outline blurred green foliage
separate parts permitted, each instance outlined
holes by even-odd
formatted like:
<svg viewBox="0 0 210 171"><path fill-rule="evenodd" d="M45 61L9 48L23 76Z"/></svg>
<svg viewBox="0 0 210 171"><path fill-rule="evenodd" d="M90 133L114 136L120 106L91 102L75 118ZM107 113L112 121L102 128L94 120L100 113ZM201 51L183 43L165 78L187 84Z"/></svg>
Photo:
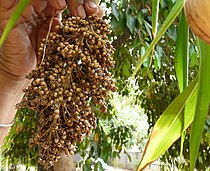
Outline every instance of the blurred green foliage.
<svg viewBox="0 0 210 171"><path fill-rule="evenodd" d="M113 45L116 50L113 56L116 63L116 67L112 72L116 80L117 85L119 89L119 93L123 96L131 96L131 88L126 85L130 82L129 77L134 69L139 58L143 56L153 38L152 31L152 0L143 0L123 0L117 1L102 2L107 9L107 14L104 18L110 23L112 31L110 38L113 42ZM179 17L170 27L154 49L151 55L145 60L134 81L137 87L133 101L138 105L140 104L147 116L149 125L148 134L157 120L163 112L179 93L179 90L174 67L174 57ZM100 158L106 162L110 159L118 157L120 152L124 151L132 145L131 140L136 129L133 125L126 125L122 122L119 122L118 116L114 107L110 104L108 108L108 113L102 114L98 111L97 107L93 107L98 117L98 127L83 143L79 144L78 152L80 152L83 159L80 164L83 169L89 171L91 166L98 170L103 170L102 165L97 159ZM36 112L25 110L17 112L16 122L7 138L7 142L3 154L4 159L7 159L11 165L22 163L27 166L31 166L36 165L37 157L37 148L29 148L29 140L36 129ZM189 132L187 131L183 154L185 159L180 165L179 153L180 155L180 140L173 144L171 148L161 157L161 161L165 164L163 170L171 169L175 166L184 170L189 166ZM204 170L209 166L210 150L210 117L207 118L199 153L199 158L196 165L198 170ZM189 52L189 74L191 81L198 71L198 51L194 36L190 33ZM176 0L160 0L158 25L158 29L161 26L174 4Z"/></svg>

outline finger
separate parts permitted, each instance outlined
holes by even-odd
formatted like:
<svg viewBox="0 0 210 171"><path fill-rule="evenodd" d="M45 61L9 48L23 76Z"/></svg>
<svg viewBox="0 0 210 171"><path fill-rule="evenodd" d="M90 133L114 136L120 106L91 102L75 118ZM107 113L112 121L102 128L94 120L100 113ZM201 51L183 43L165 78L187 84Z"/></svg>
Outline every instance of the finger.
<svg viewBox="0 0 210 171"><path fill-rule="evenodd" d="M99 10L98 6L95 2L94 0L85 0L85 5L84 3L85 7L85 10L87 15L89 16L95 14L97 14Z"/></svg>
<svg viewBox="0 0 210 171"><path fill-rule="evenodd" d="M34 7L34 11L39 15L42 13L47 6L48 2L45 0L46 1L40 0L31 0L30 4Z"/></svg>
<svg viewBox="0 0 210 171"><path fill-rule="evenodd" d="M96 15L101 18L105 15L104 9L100 6L99 5L99 10L97 14Z"/></svg>
<svg viewBox="0 0 210 171"><path fill-rule="evenodd" d="M34 8L30 5L28 5L25 9L22 14L23 17L28 18L35 14Z"/></svg>
<svg viewBox="0 0 210 171"><path fill-rule="evenodd" d="M60 9L61 10L57 9L57 11L49 2L47 6L48 7L46 7L42 13L43 13L45 17L57 16L58 15L64 11Z"/></svg>
<svg viewBox="0 0 210 171"><path fill-rule="evenodd" d="M48 1L52 7L53 7L57 10L64 10L65 9L67 5L65 0L48 0Z"/></svg>
<svg viewBox="0 0 210 171"><path fill-rule="evenodd" d="M80 18L84 19L86 16L86 12L83 5L84 3L84 1L82 0L67 0L67 2L70 12L71 15L80 17Z"/></svg>

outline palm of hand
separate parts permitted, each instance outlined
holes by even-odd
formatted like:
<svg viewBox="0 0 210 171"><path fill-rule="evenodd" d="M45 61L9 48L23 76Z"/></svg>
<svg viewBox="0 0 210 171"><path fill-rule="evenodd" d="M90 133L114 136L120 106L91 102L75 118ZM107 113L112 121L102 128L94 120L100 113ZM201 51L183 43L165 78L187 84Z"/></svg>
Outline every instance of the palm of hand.
<svg viewBox="0 0 210 171"><path fill-rule="evenodd" d="M75 16L79 16L85 19L86 15L90 15L95 14L102 18L103 14L103 9L95 4L93 0L31 0L29 4L23 13L15 27L13 28L3 46L0 50L0 71L6 73L10 76L25 78L25 75L29 73L33 69L34 69L38 61L36 53L41 41L46 35L48 31L49 24L49 20L53 14L54 17L53 24L54 25L60 24L60 18L59 16L66 7L66 2L68 3L71 14ZM6 1L4 0L0 0L0 35L1 35L17 3L17 0L10 0Z"/></svg>
<svg viewBox="0 0 210 171"><path fill-rule="evenodd" d="M29 5L20 18L20 19L14 29L10 33L7 38L7 39L0 50L0 69L11 75L18 77L23 77L33 69L34 69L37 63L37 58L36 54L38 45L43 37L45 36L48 29L49 22L45 22L49 19L49 16L56 12L59 13L46 1L36 0L32 0ZM0 35L1 35L6 24L12 12L16 5L15 1L11 2L7 2L0 0Z"/></svg>
<svg viewBox="0 0 210 171"><path fill-rule="evenodd" d="M22 89L25 89L30 83L30 81L26 80L25 75L29 73L33 69L34 69L39 59L37 59L37 50L43 37L46 37L48 30L49 24L49 20L53 14L54 17L53 24L54 25L60 24L59 15L66 6L66 1L67 3L71 14L78 17L84 18L88 15L96 14L100 17L104 16L103 15L103 9L99 6L94 3L94 0L30 0L30 4L23 13L16 25L12 30L3 45L0 49L0 117L0 123L6 124L10 123L16 111L14 106L20 101L23 95ZM0 37L11 15L19 0L0 0ZM1 131L0 142L0 146L6 134L8 128Z"/></svg>

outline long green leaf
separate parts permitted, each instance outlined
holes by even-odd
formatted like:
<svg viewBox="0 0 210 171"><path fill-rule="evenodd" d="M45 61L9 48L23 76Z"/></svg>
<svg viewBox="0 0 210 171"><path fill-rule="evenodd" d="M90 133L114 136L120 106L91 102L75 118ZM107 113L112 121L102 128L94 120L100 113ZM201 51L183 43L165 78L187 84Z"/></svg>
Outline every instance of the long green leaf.
<svg viewBox="0 0 210 171"><path fill-rule="evenodd" d="M30 0L20 0L14 11L11 16L2 35L0 39L0 47L2 46L8 35L11 30L15 25L19 17L20 17L24 10L27 6L29 4Z"/></svg>
<svg viewBox="0 0 210 171"><path fill-rule="evenodd" d="M175 64L176 74L178 81L179 87L181 92L187 87L188 83L188 49L189 33L189 29L184 13L182 10L180 22L178 29L177 39L176 41L175 60Z"/></svg>
<svg viewBox="0 0 210 171"><path fill-rule="evenodd" d="M161 0L153 0L152 3L152 32L154 39L156 36L158 23L158 19L159 7L159 1Z"/></svg>
<svg viewBox="0 0 210 171"><path fill-rule="evenodd" d="M197 100L196 109L194 120L192 126L191 134L190 139L190 171L193 171L195 166L200 144L201 139L206 117L207 114L210 101L210 66L209 68L210 60L210 45L207 44L200 40L199 42L200 52L200 61L199 80L199 87Z"/></svg>
<svg viewBox="0 0 210 171"><path fill-rule="evenodd" d="M175 64L176 74L178 81L180 92L181 92L187 87L188 83L188 52L189 48L188 44L189 38L189 29L184 13L184 9L181 14L180 21L178 28L177 40L176 41L175 60ZM181 143L180 154L182 160L183 156L182 158L183 147L185 138L185 133L184 131L181 137ZM186 118L182 118L184 122L185 119ZM184 114L183 116L185 116ZM183 111L184 113L184 110Z"/></svg>
<svg viewBox="0 0 210 171"><path fill-rule="evenodd" d="M196 103L198 86L197 85L197 76L196 78L178 97L171 103L158 120L155 125L152 131L144 152L143 156L137 170L139 171L143 170L146 166L158 158L181 136L183 130L186 130L193 120L194 116ZM184 124L182 118L184 117L185 118L184 122ZM182 112L184 108L185 112Z"/></svg>
<svg viewBox="0 0 210 171"><path fill-rule="evenodd" d="M149 46L146 52L142 58L140 58L134 71L131 77L132 78L134 78L136 74L141 67L141 66L145 60L149 55L152 50L153 50L155 46L169 27L173 22L174 20L179 14L183 7L184 3L184 1L182 0L177 0L175 5L174 6L166 19L159 30L156 37L153 40Z"/></svg>

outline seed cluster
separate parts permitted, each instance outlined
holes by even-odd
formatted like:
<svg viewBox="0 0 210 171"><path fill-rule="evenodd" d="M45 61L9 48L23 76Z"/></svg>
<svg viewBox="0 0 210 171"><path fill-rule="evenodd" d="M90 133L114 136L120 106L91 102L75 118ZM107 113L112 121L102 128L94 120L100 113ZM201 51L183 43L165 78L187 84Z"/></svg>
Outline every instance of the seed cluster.
<svg viewBox="0 0 210 171"><path fill-rule="evenodd" d="M44 39L39 49L39 57L45 56L43 60L26 78L32 79L31 85L25 90L25 95L21 102L16 106L19 108L27 108L37 111L38 115L38 130L32 139L31 143L40 147L39 156L39 163L48 168L58 161L62 152L69 154L73 154L76 148L76 142L81 142L86 134L87 136L92 129L96 128L96 120L94 114L91 110L90 100L99 106L103 112L106 112L106 103L105 99L109 97L109 91L116 91L115 85L112 79L111 74L108 70L114 66L114 62L111 56L113 52L113 48L108 40L109 28L105 21L95 16L90 16L84 19L67 15L63 17L62 26L56 26L57 32L51 32L47 40Z"/></svg>

